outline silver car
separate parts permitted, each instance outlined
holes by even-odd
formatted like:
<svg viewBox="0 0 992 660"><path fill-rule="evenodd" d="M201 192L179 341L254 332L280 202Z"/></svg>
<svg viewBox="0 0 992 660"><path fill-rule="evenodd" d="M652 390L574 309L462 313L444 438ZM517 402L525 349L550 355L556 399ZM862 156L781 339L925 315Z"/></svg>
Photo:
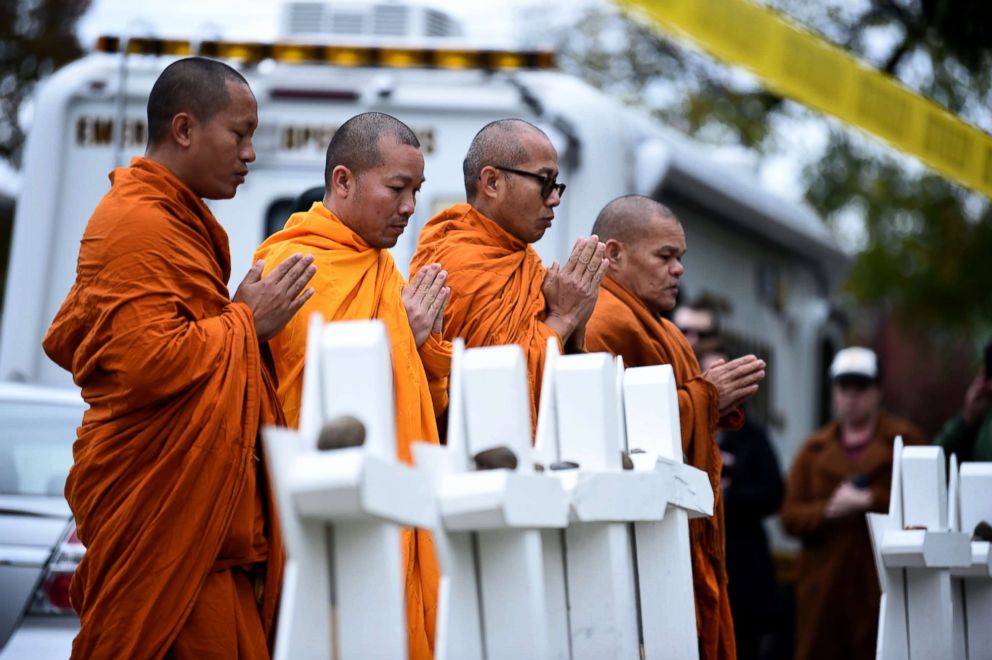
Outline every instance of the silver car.
<svg viewBox="0 0 992 660"><path fill-rule="evenodd" d="M67 658L80 623L69 603L69 581L85 550L76 535L71 513L63 493L67 473L72 464L72 447L85 407L78 391L25 385L17 383L0 383L0 660Z"/></svg>

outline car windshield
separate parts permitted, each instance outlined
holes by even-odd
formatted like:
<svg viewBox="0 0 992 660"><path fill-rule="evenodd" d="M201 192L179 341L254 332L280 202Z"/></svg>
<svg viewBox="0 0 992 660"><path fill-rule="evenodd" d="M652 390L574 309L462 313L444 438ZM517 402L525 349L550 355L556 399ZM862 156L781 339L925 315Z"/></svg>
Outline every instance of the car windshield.
<svg viewBox="0 0 992 660"><path fill-rule="evenodd" d="M76 436L76 428L82 421L83 407L49 403L0 401L0 495L62 495L67 475L73 461L72 446Z"/></svg>

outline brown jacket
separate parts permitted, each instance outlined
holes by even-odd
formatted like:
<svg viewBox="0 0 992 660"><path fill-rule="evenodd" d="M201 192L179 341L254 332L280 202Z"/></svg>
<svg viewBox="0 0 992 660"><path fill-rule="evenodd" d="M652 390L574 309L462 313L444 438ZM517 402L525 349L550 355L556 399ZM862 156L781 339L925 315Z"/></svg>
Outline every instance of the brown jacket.
<svg viewBox="0 0 992 660"><path fill-rule="evenodd" d="M790 471L784 502L780 514L784 529L802 540L795 590L796 614L796 660L831 659L857 660L874 658L875 652L880 591L866 520L863 513L833 520L825 520L824 510L832 494L841 483L857 475L867 483L873 494L871 511L887 511L891 483L892 451L895 436L902 435L905 444L927 444L923 433L909 422L882 413L874 438L852 461L840 443L840 424L835 421L818 430L805 442Z"/></svg>

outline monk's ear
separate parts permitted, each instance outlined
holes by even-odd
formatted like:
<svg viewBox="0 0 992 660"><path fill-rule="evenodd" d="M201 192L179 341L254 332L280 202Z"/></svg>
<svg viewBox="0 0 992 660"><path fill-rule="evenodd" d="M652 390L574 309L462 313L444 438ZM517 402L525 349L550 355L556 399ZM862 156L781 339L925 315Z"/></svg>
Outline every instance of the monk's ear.
<svg viewBox="0 0 992 660"><path fill-rule="evenodd" d="M192 142L192 132L197 120L189 113L185 112L180 112L173 117L170 128L171 139L179 146L183 148L189 148Z"/></svg>
<svg viewBox="0 0 992 660"><path fill-rule="evenodd" d="M621 242L611 238L606 241L605 246L605 251L604 255L609 261L611 266L615 267L622 265L625 255L625 247Z"/></svg>
<svg viewBox="0 0 992 660"><path fill-rule="evenodd" d="M355 190L355 178L352 172L346 167L342 165L338 165L333 169L328 186L328 192L332 192L337 197L346 198Z"/></svg>
<svg viewBox="0 0 992 660"><path fill-rule="evenodd" d="M477 196L491 197L495 197L497 193L497 183L499 179L498 171L493 166L486 166L480 171L480 176Z"/></svg>

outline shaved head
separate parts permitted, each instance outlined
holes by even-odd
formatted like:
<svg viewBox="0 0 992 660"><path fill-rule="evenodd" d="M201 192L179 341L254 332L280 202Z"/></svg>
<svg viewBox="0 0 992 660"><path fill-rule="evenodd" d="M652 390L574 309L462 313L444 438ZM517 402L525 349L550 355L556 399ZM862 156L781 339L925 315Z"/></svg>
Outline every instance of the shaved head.
<svg viewBox="0 0 992 660"><path fill-rule="evenodd" d="M650 198L639 195L625 195L617 198L608 203L599 213L591 231L603 242L612 239L625 243L629 243L640 238L647 224L651 219L659 217L680 223L673 212L666 206Z"/></svg>
<svg viewBox="0 0 992 660"><path fill-rule="evenodd" d="M337 166L345 166L356 178L366 171L384 165L381 142L385 138L390 138L400 145L412 146L419 149L421 145L415 134L406 124L392 116L381 112L367 112L351 118L337 129L327 148L325 164L325 186L330 187L332 173Z"/></svg>
<svg viewBox="0 0 992 660"><path fill-rule="evenodd" d="M529 134L538 134L550 142L545 133L531 123L521 119L501 119L487 124L477 133L471 143L463 163L463 171L467 200L471 202L477 194L479 177L483 168L487 166L516 167L531 158L523 138Z"/></svg>
<svg viewBox="0 0 992 660"><path fill-rule="evenodd" d="M191 57L179 60L166 67L154 84L149 96L147 108L149 147L159 145L169 134L174 116L184 112L190 114L200 122L207 123L219 112L227 107L231 101L227 83L231 82L249 86L244 77L230 66L218 61L200 57Z"/></svg>
<svg viewBox="0 0 992 660"><path fill-rule="evenodd" d="M608 275L634 295L653 313L660 314L670 311L676 305L679 283L684 271L682 259L686 251L686 240L682 225L670 209L654 200L640 195L628 195L613 200L602 209L594 223L593 232L606 246L605 254L609 262Z"/></svg>

